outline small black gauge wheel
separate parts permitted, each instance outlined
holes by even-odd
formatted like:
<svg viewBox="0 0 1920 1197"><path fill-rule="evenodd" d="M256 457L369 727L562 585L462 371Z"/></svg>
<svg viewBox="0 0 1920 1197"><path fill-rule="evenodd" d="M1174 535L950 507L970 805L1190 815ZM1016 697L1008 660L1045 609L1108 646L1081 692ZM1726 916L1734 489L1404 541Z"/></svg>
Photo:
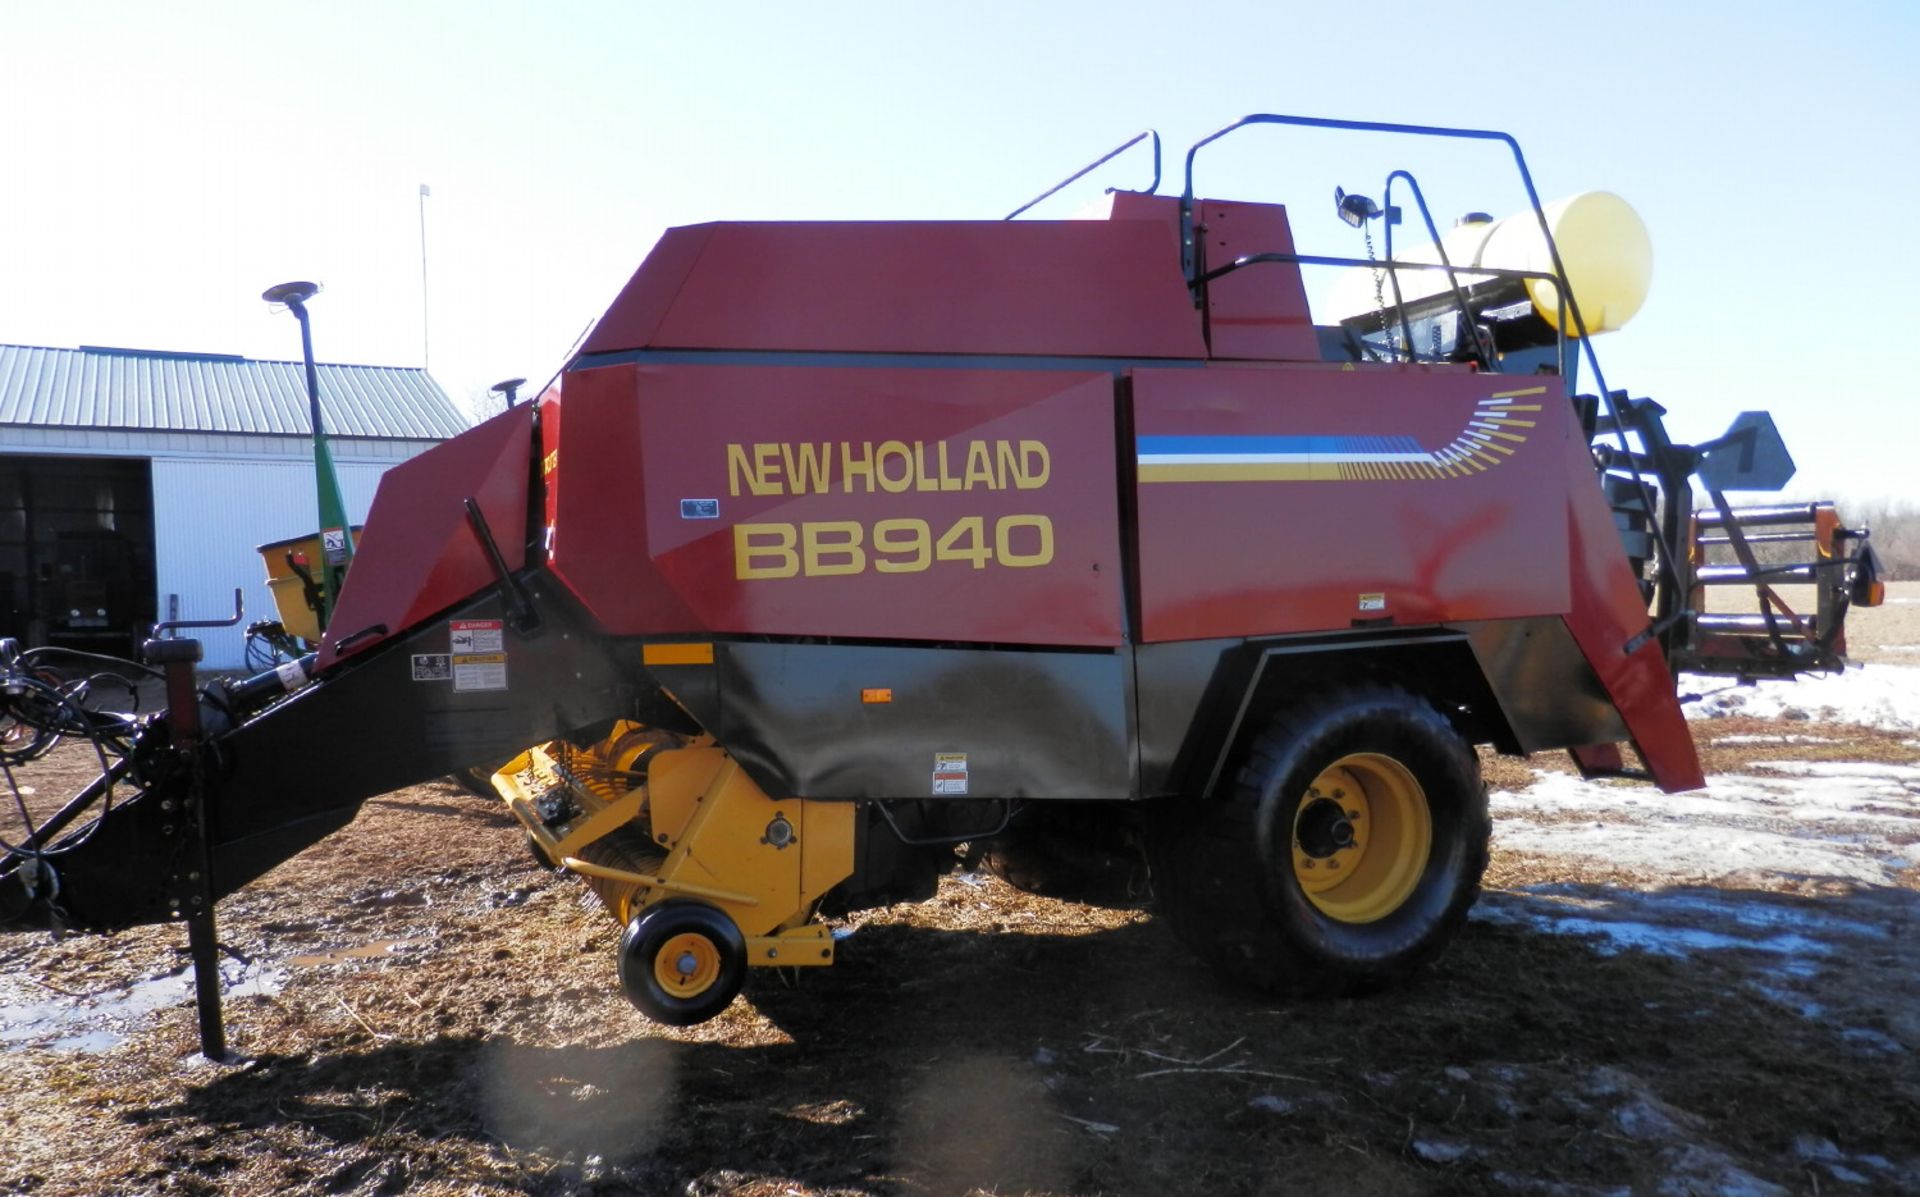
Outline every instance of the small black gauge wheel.
<svg viewBox="0 0 1920 1197"><path fill-rule="evenodd" d="M725 1010L742 988L747 968L745 938L731 918L716 907L689 899L670 899L645 908L629 922L620 942L618 974L630 1002L651 1019L671 1026L690 1026L709 1020Z"/></svg>

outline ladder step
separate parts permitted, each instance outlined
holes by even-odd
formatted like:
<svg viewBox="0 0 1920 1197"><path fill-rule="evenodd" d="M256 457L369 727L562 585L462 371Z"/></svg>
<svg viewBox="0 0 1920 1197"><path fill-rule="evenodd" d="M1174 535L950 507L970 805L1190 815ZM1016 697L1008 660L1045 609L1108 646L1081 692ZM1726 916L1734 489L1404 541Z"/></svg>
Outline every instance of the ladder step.
<svg viewBox="0 0 1920 1197"><path fill-rule="evenodd" d="M1815 582L1817 578L1817 567L1811 564L1763 566L1752 574L1741 564L1702 565L1695 570L1695 579L1699 584L1714 585L1794 582Z"/></svg>
<svg viewBox="0 0 1920 1197"><path fill-rule="evenodd" d="M1812 530L1801 532L1782 532L1749 534L1742 537L1749 544L1768 543L1803 542L1817 539L1817 533ZM1705 545L1732 543L1732 536L1725 534L1698 536L1698 543Z"/></svg>
<svg viewBox="0 0 1920 1197"><path fill-rule="evenodd" d="M1757 614L1718 614L1706 613L1696 616L1696 628L1703 633L1730 635L1767 635L1769 631L1767 617ZM1783 615L1774 617L1782 636L1798 636L1800 633L1793 619Z"/></svg>
<svg viewBox="0 0 1920 1197"><path fill-rule="evenodd" d="M1822 509L1831 508L1827 503L1806 503L1805 504L1739 507L1730 508L1734 523L1743 527L1756 526L1772 526L1816 522ZM1695 520L1700 528L1724 527L1728 522L1716 508L1694 512Z"/></svg>

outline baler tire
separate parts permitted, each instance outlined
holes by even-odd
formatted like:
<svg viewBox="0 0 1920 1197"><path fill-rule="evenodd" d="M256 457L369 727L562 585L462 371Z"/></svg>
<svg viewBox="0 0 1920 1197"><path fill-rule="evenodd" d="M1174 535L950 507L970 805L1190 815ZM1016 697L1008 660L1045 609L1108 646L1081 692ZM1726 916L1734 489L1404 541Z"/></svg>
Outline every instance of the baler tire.
<svg viewBox="0 0 1920 1197"><path fill-rule="evenodd" d="M1486 793L1475 752L1430 704L1395 686L1365 685L1280 710L1250 743L1230 794L1198 811L1193 803L1163 805L1151 838L1155 891L1177 935L1219 971L1268 992L1297 997L1356 996L1399 982L1439 955L1467 918L1487 864L1491 830ZM1344 832L1307 835L1315 815ZM1351 785L1360 791L1361 801L1332 802ZM1336 880L1329 861L1352 866Z"/></svg>
<svg viewBox="0 0 1920 1197"><path fill-rule="evenodd" d="M618 973L629 1001L651 1020L673 1026L690 1026L709 1020L728 1008L743 986L747 969L746 946L742 933L730 917L716 907L691 899L669 899L642 910L627 926L619 948Z"/></svg>
<svg viewBox="0 0 1920 1197"><path fill-rule="evenodd" d="M499 795L491 781L493 770L477 766L459 770L447 775L447 779L471 795L477 797L499 800Z"/></svg>
<svg viewBox="0 0 1920 1197"><path fill-rule="evenodd" d="M538 867L544 871L551 872L562 868L560 862L551 857L539 841L530 832L525 835L525 841L530 855Z"/></svg>
<svg viewBox="0 0 1920 1197"><path fill-rule="evenodd" d="M492 781L492 776L514 758L509 755L490 762L468 766L447 775L447 780L477 797L498 801L500 796Z"/></svg>

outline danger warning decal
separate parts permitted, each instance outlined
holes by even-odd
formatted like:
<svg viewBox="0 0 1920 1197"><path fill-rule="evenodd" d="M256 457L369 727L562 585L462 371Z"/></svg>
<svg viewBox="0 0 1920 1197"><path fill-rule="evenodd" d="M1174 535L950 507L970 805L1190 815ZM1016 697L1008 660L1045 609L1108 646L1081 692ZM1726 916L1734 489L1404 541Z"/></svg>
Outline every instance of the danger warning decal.
<svg viewBox="0 0 1920 1197"><path fill-rule="evenodd" d="M452 620L449 625L453 688L458 691L504 690L508 688L507 662L503 620Z"/></svg>
<svg viewBox="0 0 1920 1197"><path fill-rule="evenodd" d="M504 651L504 626L502 620L454 620L449 623L450 635L450 650L454 655L480 653L499 653Z"/></svg>
<svg viewBox="0 0 1920 1197"><path fill-rule="evenodd" d="M968 758L966 753L936 753L934 761L931 793L936 796L963 796L968 794Z"/></svg>

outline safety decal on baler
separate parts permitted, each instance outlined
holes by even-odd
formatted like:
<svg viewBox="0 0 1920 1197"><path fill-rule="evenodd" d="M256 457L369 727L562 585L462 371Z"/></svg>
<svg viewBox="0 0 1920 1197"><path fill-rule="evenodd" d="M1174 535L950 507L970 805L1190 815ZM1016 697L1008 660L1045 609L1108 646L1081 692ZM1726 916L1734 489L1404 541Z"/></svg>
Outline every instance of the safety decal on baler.
<svg viewBox="0 0 1920 1197"><path fill-rule="evenodd" d="M453 687L457 691L504 690L508 688L504 628L503 620L453 620L448 623Z"/></svg>
<svg viewBox="0 0 1920 1197"><path fill-rule="evenodd" d="M932 776L932 794L938 796L964 796L968 794L968 758L966 753L936 753Z"/></svg>
<svg viewBox="0 0 1920 1197"><path fill-rule="evenodd" d="M1413 437L1364 435L1310 436L1221 435L1217 436L1154 435L1137 437L1138 478L1141 483L1433 479L1470 476L1501 464L1527 436L1536 421L1518 413L1539 413L1541 404L1514 401L1546 392L1544 385L1492 395L1480 401L1461 432L1440 449L1424 449Z"/></svg>

